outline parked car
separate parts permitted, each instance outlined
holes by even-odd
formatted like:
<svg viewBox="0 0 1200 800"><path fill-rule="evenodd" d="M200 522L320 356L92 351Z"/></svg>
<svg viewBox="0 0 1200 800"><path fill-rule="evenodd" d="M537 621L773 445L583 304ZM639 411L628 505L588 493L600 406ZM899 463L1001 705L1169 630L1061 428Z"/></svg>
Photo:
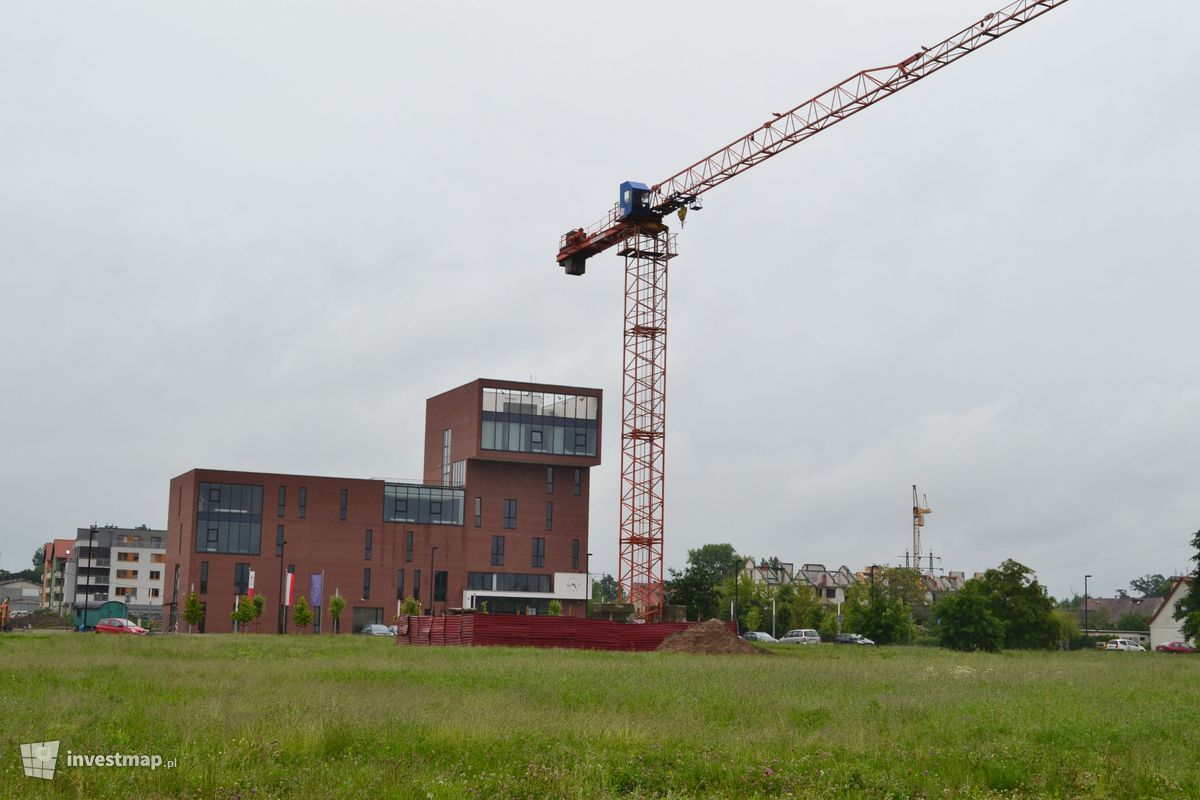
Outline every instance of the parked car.
<svg viewBox="0 0 1200 800"><path fill-rule="evenodd" d="M381 624L370 624L363 627L360 633L365 635L382 636L390 636L394 635L394 631L390 629L387 625Z"/></svg>
<svg viewBox="0 0 1200 800"><path fill-rule="evenodd" d="M1196 648L1182 641L1172 641L1158 645L1155 650L1161 652L1172 653L1191 654L1197 652Z"/></svg>
<svg viewBox="0 0 1200 800"><path fill-rule="evenodd" d="M106 618L98 621L94 629L96 633L147 635L149 631L128 619L116 618Z"/></svg>
<svg viewBox="0 0 1200 800"><path fill-rule="evenodd" d="M794 629L787 632L785 636L778 640L782 643L809 644L820 643L821 639L817 630L813 629Z"/></svg>
<svg viewBox="0 0 1200 800"><path fill-rule="evenodd" d="M1145 648L1136 642L1128 639L1116 638L1108 641L1106 645L1106 651L1141 652L1145 652Z"/></svg>
<svg viewBox="0 0 1200 800"><path fill-rule="evenodd" d="M876 642L857 633L841 633L836 636L835 642L839 644L849 644L874 646Z"/></svg>
<svg viewBox="0 0 1200 800"><path fill-rule="evenodd" d="M777 640L769 634L762 632L748 631L742 635L742 638L747 641L767 643L775 643L779 640Z"/></svg>

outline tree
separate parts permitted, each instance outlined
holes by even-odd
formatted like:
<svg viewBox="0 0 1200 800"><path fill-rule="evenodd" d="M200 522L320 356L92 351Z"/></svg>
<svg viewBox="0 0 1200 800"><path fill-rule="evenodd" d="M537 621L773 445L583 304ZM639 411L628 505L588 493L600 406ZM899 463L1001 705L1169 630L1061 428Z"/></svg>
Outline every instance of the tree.
<svg viewBox="0 0 1200 800"><path fill-rule="evenodd" d="M420 602L411 596L402 603L401 610L401 615L406 616L420 616L422 609Z"/></svg>
<svg viewBox="0 0 1200 800"><path fill-rule="evenodd" d="M1044 589L1032 576L1032 569L1010 559L1003 562L1000 567L987 570L979 583L978 589L986 600L989 611L1004 624L1004 647L1014 649L1053 649L1060 640L1060 627L1053 614L1053 602Z"/></svg>
<svg viewBox="0 0 1200 800"><path fill-rule="evenodd" d="M1200 635L1200 530L1192 536L1191 544L1197 551L1191 560L1197 565L1192 574L1192 579L1189 591L1178 601L1174 615L1174 619L1182 621L1181 630L1186 641L1195 643Z"/></svg>
<svg viewBox="0 0 1200 800"><path fill-rule="evenodd" d="M618 596L618 586L616 580L610 574L605 574L598 580L594 580L592 590L592 601L598 603L616 603Z"/></svg>
<svg viewBox="0 0 1200 800"><path fill-rule="evenodd" d="M980 584L971 579L960 591L947 593L935 604L932 616L934 622L933 631L942 647L962 651L977 651L998 652L1002 647L1005 636L1004 624L990 611L988 600L980 590Z"/></svg>
<svg viewBox="0 0 1200 800"><path fill-rule="evenodd" d="M340 616L345 607L345 601L340 594L336 593L330 598L329 609L334 628L334 634L340 632Z"/></svg>
<svg viewBox="0 0 1200 800"><path fill-rule="evenodd" d="M1166 598L1171 586L1171 581L1167 578L1160 574L1148 574L1138 578L1132 579L1129 584L1131 589L1141 597L1145 598L1152 597Z"/></svg>
<svg viewBox="0 0 1200 800"><path fill-rule="evenodd" d="M257 629L260 618L264 612L265 608L265 596L261 594L257 594L252 598L253 612L253 620Z"/></svg>
<svg viewBox="0 0 1200 800"><path fill-rule="evenodd" d="M880 581L854 585L847 593L847 600L843 608L846 629L863 635L879 644L910 643L916 631L909 612L903 601L888 596Z"/></svg>
<svg viewBox="0 0 1200 800"><path fill-rule="evenodd" d="M560 601L556 599L552 599L548 604L548 614L551 616L560 616L562 611L562 605Z"/></svg>
<svg viewBox="0 0 1200 800"><path fill-rule="evenodd" d="M666 591L671 603L686 606L692 619L706 619L718 617L723 606L722 587L726 578L733 575L740 566L741 560L729 543L709 544L688 551L687 566L682 572L670 569L672 579L667 582Z"/></svg>
<svg viewBox="0 0 1200 800"><path fill-rule="evenodd" d="M184 607L183 616L184 620L191 626L198 626L204 618L205 614L205 607L201 602L196 592L192 591L186 598Z"/></svg>
<svg viewBox="0 0 1200 800"><path fill-rule="evenodd" d="M293 621L298 629L303 629L307 627L312 623L313 617L312 611L306 598L302 594L292 608Z"/></svg>
<svg viewBox="0 0 1200 800"><path fill-rule="evenodd" d="M1137 612L1131 612L1121 616L1116 622L1115 629L1119 631L1149 631L1149 625L1150 619L1149 615Z"/></svg>
<svg viewBox="0 0 1200 800"><path fill-rule="evenodd" d="M34 582L41 583L44 572L45 550L45 544L37 548L32 558L34 578Z"/></svg>
<svg viewBox="0 0 1200 800"><path fill-rule="evenodd" d="M236 608L231 614L232 620L237 623L239 628L249 623L254 617L254 605L253 601L243 595L238 601Z"/></svg>

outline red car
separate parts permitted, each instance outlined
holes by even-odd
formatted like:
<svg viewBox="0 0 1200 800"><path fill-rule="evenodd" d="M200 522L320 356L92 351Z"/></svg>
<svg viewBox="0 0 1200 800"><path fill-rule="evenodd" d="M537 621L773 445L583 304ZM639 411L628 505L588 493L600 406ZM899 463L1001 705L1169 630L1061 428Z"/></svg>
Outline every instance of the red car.
<svg viewBox="0 0 1200 800"><path fill-rule="evenodd" d="M1195 648L1182 641L1171 641L1157 646L1155 650L1161 652L1172 653L1193 654L1197 652Z"/></svg>
<svg viewBox="0 0 1200 800"><path fill-rule="evenodd" d="M95 627L95 633L125 634L144 635L148 634L148 630L137 625L130 620L119 618L106 618L100 620Z"/></svg>

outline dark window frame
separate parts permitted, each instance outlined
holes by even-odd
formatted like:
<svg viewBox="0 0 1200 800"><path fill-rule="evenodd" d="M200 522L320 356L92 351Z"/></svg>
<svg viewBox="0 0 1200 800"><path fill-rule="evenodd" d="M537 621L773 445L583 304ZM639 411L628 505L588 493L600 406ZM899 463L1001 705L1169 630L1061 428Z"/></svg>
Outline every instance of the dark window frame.
<svg viewBox="0 0 1200 800"><path fill-rule="evenodd" d="M207 594L209 575L209 561L202 561L200 567L200 578L199 583L200 585L199 594Z"/></svg>
<svg viewBox="0 0 1200 800"><path fill-rule="evenodd" d="M414 532L410 530L406 532L405 553L405 562L412 562L414 559Z"/></svg>
<svg viewBox="0 0 1200 800"><path fill-rule="evenodd" d="M545 564L545 538L541 537L534 537L532 540L531 555L531 567L536 568L544 568Z"/></svg>
<svg viewBox="0 0 1200 800"><path fill-rule="evenodd" d="M578 497L581 493L582 469L576 468L574 472L573 489L573 495Z"/></svg>
<svg viewBox="0 0 1200 800"><path fill-rule="evenodd" d="M371 581L371 567L365 567L363 571L363 579L362 600L366 600L370 599Z"/></svg>
<svg viewBox="0 0 1200 800"><path fill-rule="evenodd" d="M364 537L364 560L371 561L373 553L373 529L366 529Z"/></svg>
<svg viewBox="0 0 1200 800"><path fill-rule="evenodd" d="M348 510L348 489L343 488L339 492L339 520L343 521L347 520Z"/></svg>
<svg viewBox="0 0 1200 800"><path fill-rule="evenodd" d="M482 498L477 495L474 499L474 527L481 527L482 509Z"/></svg>
<svg viewBox="0 0 1200 800"><path fill-rule="evenodd" d="M546 507L545 530L548 531L553 531L553 501L546 501Z"/></svg>
<svg viewBox="0 0 1200 800"><path fill-rule="evenodd" d="M307 487L301 485L299 488L298 507L299 511L298 516L302 519L306 518L307 510Z"/></svg>
<svg viewBox="0 0 1200 800"><path fill-rule="evenodd" d="M286 485L279 485L277 499L277 517L281 518L285 517L286 511Z"/></svg>
<svg viewBox="0 0 1200 800"><path fill-rule="evenodd" d="M517 525L517 511L518 507L516 499L506 498L504 502L503 529L515 529Z"/></svg>
<svg viewBox="0 0 1200 800"><path fill-rule="evenodd" d="M580 539L572 539L572 570L580 570L580 557L581 543Z"/></svg>
<svg viewBox="0 0 1200 800"><path fill-rule="evenodd" d="M491 559L490 564L493 566L504 566L505 537L502 535L493 535L491 545Z"/></svg>

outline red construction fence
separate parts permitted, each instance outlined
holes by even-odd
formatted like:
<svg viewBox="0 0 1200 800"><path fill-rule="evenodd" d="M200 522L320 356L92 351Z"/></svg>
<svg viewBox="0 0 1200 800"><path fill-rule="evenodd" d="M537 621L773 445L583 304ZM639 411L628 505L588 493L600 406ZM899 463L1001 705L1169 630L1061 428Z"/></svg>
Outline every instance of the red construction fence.
<svg viewBox="0 0 1200 800"><path fill-rule="evenodd" d="M692 623L631 624L575 617L496 614L468 614L436 617L424 616L400 617L397 622L397 643L404 645L496 645L550 647L629 651L652 651L668 636L689 627Z"/></svg>

